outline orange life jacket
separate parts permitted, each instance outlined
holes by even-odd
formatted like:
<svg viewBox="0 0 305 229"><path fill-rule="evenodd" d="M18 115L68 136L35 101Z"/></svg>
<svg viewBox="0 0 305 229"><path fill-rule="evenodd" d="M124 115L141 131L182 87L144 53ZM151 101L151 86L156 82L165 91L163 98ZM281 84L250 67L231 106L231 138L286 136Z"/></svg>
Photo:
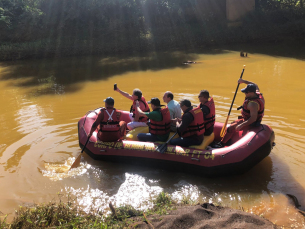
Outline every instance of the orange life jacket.
<svg viewBox="0 0 305 229"><path fill-rule="evenodd" d="M189 125L186 131L184 131L181 135L181 137L188 137L196 134L198 136L204 134L205 130L203 113L199 106L191 110L187 112L189 112L193 115L194 119Z"/></svg>
<svg viewBox="0 0 305 229"><path fill-rule="evenodd" d="M202 106L205 106L209 108L210 112L210 113L206 115L204 113L204 120L205 130L207 130L212 126L214 126L215 122L215 106L213 98L211 97L208 101L203 104L200 103L200 108L202 108Z"/></svg>
<svg viewBox="0 0 305 229"><path fill-rule="evenodd" d="M148 104L143 96L142 95L141 99L138 99L133 101L133 105L131 106L130 113L133 113L133 117L132 115L133 119L135 116L136 105L136 101L139 101L139 103L142 102L145 106L145 110L144 108L143 112L150 112L150 109ZM139 122L147 122L148 120L148 118L146 117L140 117L139 120Z"/></svg>
<svg viewBox="0 0 305 229"><path fill-rule="evenodd" d="M256 123L260 123L261 122L264 115L265 102L264 98L261 93L259 93L257 92L258 97L257 98L249 99L245 99L243 105L242 104L242 109L241 113L243 118L245 121L249 119L251 117L250 114L250 110L247 109L248 103L251 101L253 101L259 104L259 108L257 118Z"/></svg>
<svg viewBox="0 0 305 229"><path fill-rule="evenodd" d="M162 116L162 121L155 121L151 119L150 118L150 123L149 132L152 134L160 135L164 135L170 132L170 127L171 121L170 112L168 108L169 107L164 107L166 108L160 109L161 108L154 110L160 112L161 112Z"/></svg>
<svg viewBox="0 0 305 229"><path fill-rule="evenodd" d="M119 123L120 121L120 117L121 113L120 112L116 112L116 109L114 108L103 108L102 107L101 112L103 112L103 119L100 123L100 131L103 132L118 132L120 129Z"/></svg>

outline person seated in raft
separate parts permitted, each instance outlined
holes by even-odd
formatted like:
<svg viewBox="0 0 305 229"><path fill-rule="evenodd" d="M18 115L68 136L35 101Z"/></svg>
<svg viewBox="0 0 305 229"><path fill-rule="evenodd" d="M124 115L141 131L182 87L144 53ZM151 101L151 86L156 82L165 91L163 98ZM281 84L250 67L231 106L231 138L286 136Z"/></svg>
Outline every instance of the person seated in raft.
<svg viewBox="0 0 305 229"><path fill-rule="evenodd" d="M163 142L167 141L168 138L170 133L170 127L171 121L170 112L168 108L169 107L166 107L162 109L161 108L160 100L157 98L152 98L150 102L151 106L152 112L143 112L140 108L139 102L137 100L136 104L137 110L140 115L141 116L149 118L149 133L138 133L137 137L139 141L150 142L162 141Z"/></svg>
<svg viewBox="0 0 305 229"><path fill-rule="evenodd" d="M193 109L193 107L190 101L186 99L180 101L180 106L182 110L184 113L182 117L182 119L177 119L176 123L177 131L180 137L175 139L172 139L170 142L171 145L178 145L183 147L187 147L193 145L200 145L202 142L204 138L205 127L204 126L204 118L203 113L199 106Z"/></svg>
<svg viewBox="0 0 305 229"><path fill-rule="evenodd" d="M245 99L243 105L237 109L241 109L241 117L237 120L231 123L230 127L227 128L226 134L222 140L219 144L213 145L214 148L219 148L224 146L232 137L234 133L241 130L246 131L254 127L259 126L261 122L264 115L265 101L263 96L260 92L258 87L255 83L241 79L239 79L238 82L240 84L244 83L248 85L240 91L245 94Z"/></svg>
<svg viewBox="0 0 305 229"><path fill-rule="evenodd" d="M103 108L100 110L96 119L92 126L88 137L91 137L94 131L98 128L98 132L97 137L102 141L109 142L116 141L126 135L126 122L124 121L120 121L121 113L116 111L114 107L114 99L111 97L109 97L104 100L105 104L105 108Z"/></svg>
<svg viewBox="0 0 305 229"><path fill-rule="evenodd" d="M204 117L205 132L204 135L207 136L211 135L212 134L214 130L215 118L215 105L212 97L209 96L209 91L205 90L201 90L198 96L198 98L200 102L199 106L201 109L203 113Z"/></svg>
<svg viewBox="0 0 305 229"><path fill-rule="evenodd" d="M170 114L171 120L174 120L172 123L171 124L171 130L172 132L176 132L176 123L175 121L174 119L178 118L181 119L181 110L179 102L173 100L174 96L172 92L168 91L164 93L163 100L166 104L167 102L167 106L170 112Z"/></svg>
<svg viewBox="0 0 305 229"><path fill-rule="evenodd" d="M144 97L142 94L141 90L136 88L136 89L133 90L133 94L131 96L129 93L122 91L118 88L115 90L125 97L133 101L133 103L130 110L130 118L132 121L127 124L127 128L130 130L131 130L137 127L143 126L147 126L147 124L148 118L146 117L140 116L136 109L136 101L138 101L140 105L139 105L142 111L147 112L149 112L150 111L149 106Z"/></svg>

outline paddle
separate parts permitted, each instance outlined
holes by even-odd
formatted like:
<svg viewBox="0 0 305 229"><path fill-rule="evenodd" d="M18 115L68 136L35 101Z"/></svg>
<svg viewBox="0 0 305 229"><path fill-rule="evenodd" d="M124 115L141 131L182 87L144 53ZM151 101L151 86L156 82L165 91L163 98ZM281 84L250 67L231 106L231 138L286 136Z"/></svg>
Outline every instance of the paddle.
<svg viewBox="0 0 305 229"><path fill-rule="evenodd" d="M225 135L226 133L226 129L228 128L226 128L230 114L235 98L239 87L239 83L238 83L233 99L233 100L230 107L227 118L225 124L224 124L222 129L220 133L220 137L222 137L222 139ZM244 64L243 68L240 78L241 79L243 75L245 69L245 65Z"/></svg>
<svg viewBox="0 0 305 229"><path fill-rule="evenodd" d="M79 155L76 159L74 163L72 164L70 169L75 168L80 164L81 156L88 142L89 142L90 136L88 136L87 140L83 148L82 149L81 153Z"/></svg>
<svg viewBox="0 0 305 229"><path fill-rule="evenodd" d="M176 132L167 142L158 146L156 150L161 153L164 153L167 149L167 145L173 138L178 132Z"/></svg>

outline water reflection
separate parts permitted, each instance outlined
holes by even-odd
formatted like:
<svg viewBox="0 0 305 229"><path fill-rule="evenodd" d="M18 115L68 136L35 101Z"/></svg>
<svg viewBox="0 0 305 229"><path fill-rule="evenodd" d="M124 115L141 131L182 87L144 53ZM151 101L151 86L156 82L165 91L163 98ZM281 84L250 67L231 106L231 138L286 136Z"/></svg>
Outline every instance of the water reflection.
<svg viewBox="0 0 305 229"><path fill-rule="evenodd" d="M18 81L11 83L11 86L20 87L37 87L30 93L36 96L46 94L61 94L71 92L75 92L81 89L81 85L76 83L87 81L104 80L112 76L123 74L129 72L153 70L154 71L179 67L182 69L190 67L187 65L183 65L182 62L186 60L194 60L198 57L194 54L187 54L176 51L178 52L155 53L151 53L151 55L126 57L108 57L102 58L97 56L68 58L49 60L22 61L12 64L6 63L2 70L1 80L5 80L18 79Z"/></svg>

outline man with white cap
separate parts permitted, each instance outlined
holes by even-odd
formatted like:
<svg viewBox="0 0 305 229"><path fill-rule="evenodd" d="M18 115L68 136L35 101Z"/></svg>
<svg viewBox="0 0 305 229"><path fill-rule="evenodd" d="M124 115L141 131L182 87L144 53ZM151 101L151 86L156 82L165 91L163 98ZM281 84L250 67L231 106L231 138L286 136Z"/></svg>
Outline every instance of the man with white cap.
<svg viewBox="0 0 305 229"><path fill-rule="evenodd" d="M90 137L96 129L97 128L98 128L98 132L97 137L102 141L109 142L118 140L124 136L126 131L126 122L124 121L120 121L121 113L117 111L114 107L114 99L111 97L109 97L104 100L105 104L105 107L101 109L95 121L92 126L89 136Z"/></svg>

